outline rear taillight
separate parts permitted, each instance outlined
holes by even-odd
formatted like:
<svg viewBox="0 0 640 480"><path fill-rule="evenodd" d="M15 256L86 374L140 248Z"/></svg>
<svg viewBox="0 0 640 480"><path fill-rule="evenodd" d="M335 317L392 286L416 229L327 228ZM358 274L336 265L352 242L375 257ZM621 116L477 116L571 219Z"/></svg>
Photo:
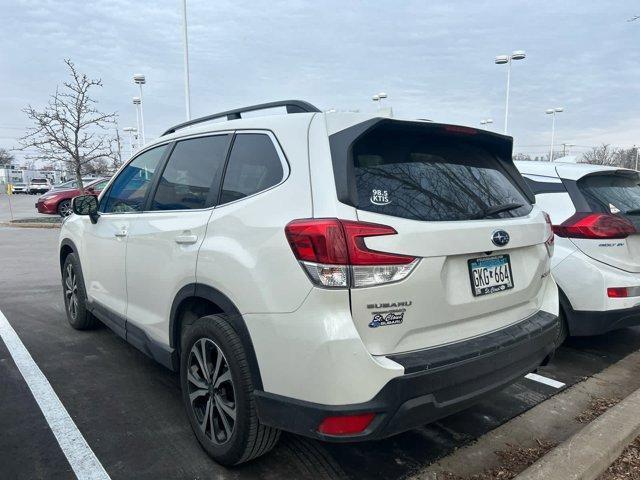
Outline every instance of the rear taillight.
<svg viewBox="0 0 640 480"><path fill-rule="evenodd" d="M626 219L618 215L603 213L577 213L561 224L553 227L555 234L561 237L591 239L622 239L637 232L634 225Z"/></svg>
<svg viewBox="0 0 640 480"><path fill-rule="evenodd" d="M543 212L544 217L547 225L547 237L545 241L545 245L549 257L552 257L554 252L554 239L555 237L551 220L549 214L545 212Z"/></svg>
<svg viewBox="0 0 640 480"><path fill-rule="evenodd" d="M370 424L375 417L375 413L364 413L364 414L341 416L326 417L321 423L318 428L318 432L327 435L333 435L337 436L344 435L352 435L362 433Z"/></svg>
<svg viewBox="0 0 640 480"><path fill-rule="evenodd" d="M313 282L320 286L332 288L359 287L378 285L398 281L406 278L418 262L416 257L370 250L363 241L367 237L398 234L392 227L376 224L335 219L303 219L290 222L285 228L285 233L295 256L300 262Z"/></svg>

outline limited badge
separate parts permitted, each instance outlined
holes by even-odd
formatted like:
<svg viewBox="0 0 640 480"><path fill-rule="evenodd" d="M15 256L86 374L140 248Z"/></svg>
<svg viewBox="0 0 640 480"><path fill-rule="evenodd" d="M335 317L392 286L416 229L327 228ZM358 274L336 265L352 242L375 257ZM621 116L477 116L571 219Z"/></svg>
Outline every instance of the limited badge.
<svg viewBox="0 0 640 480"><path fill-rule="evenodd" d="M390 203L388 192L387 190L383 190L373 189L370 199L370 202L375 205L386 205Z"/></svg>

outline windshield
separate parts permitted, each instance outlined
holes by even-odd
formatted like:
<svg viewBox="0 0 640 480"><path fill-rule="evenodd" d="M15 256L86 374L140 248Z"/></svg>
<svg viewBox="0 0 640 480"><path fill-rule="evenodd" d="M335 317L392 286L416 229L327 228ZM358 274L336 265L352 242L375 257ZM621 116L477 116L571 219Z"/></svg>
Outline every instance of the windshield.
<svg viewBox="0 0 640 480"><path fill-rule="evenodd" d="M426 221L449 221L485 218L506 218L526 215L532 208L525 196L511 181L501 165L501 161L484 148L454 137L447 137L379 128L361 137L353 146L353 159L359 209L393 216Z"/></svg>

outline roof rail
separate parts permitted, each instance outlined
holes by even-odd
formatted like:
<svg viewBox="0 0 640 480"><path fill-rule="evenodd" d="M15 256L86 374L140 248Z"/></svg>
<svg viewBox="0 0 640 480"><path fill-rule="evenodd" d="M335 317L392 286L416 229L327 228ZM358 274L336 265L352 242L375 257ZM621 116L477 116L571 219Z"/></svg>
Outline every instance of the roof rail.
<svg viewBox="0 0 640 480"><path fill-rule="evenodd" d="M170 128L163 133L162 136L172 133L180 129L188 127L193 125L210 121L216 119L225 117L230 120L240 119L242 113L279 107L286 107L288 114L296 113L315 112L321 112L318 108L307 102L299 100L286 100L284 101L278 101L255 105L245 107L226 111L209 115L181 123Z"/></svg>

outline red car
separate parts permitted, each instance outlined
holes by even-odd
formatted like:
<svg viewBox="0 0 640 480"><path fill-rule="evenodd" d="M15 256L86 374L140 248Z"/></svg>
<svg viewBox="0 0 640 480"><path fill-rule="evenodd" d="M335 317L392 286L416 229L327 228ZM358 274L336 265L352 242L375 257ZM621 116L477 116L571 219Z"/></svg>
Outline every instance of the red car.
<svg viewBox="0 0 640 480"><path fill-rule="evenodd" d="M65 217L72 213L71 206L71 199L81 194L80 190L76 188L67 189L52 190L39 197L35 205L38 212L45 214L56 214ZM98 195L105 187L110 179L101 178L93 181L84 187L85 193Z"/></svg>

